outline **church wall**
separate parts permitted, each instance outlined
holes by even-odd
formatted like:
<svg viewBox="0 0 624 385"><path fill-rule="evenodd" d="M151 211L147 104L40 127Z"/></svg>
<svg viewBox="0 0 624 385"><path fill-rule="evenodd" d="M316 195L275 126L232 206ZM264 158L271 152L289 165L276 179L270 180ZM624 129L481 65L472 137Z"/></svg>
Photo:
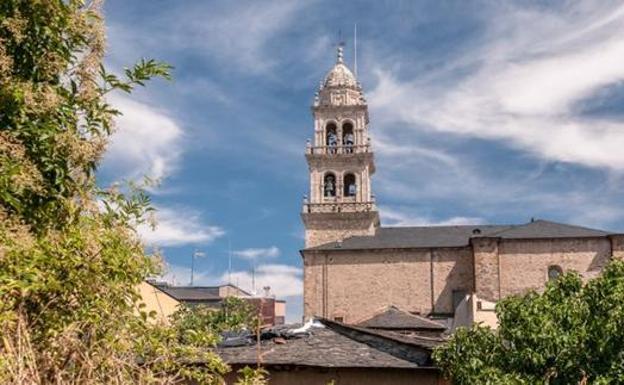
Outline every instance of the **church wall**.
<svg viewBox="0 0 624 385"><path fill-rule="evenodd" d="M462 291L466 294L471 293L474 286L473 259L472 250L468 248L460 249L435 249L432 254L433 282L433 292L434 304L432 312L437 313L453 313L455 309L453 307L453 291Z"/></svg>
<svg viewBox="0 0 624 385"><path fill-rule="evenodd" d="M310 254L304 258L304 302L304 319L306 320L313 316L323 316L323 279L326 255Z"/></svg>
<svg viewBox="0 0 624 385"><path fill-rule="evenodd" d="M479 297L488 301L496 302L500 297L500 293L499 242L498 238L479 237L471 239L471 244L473 249L474 265L475 294Z"/></svg>
<svg viewBox="0 0 624 385"><path fill-rule="evenodd" d="M430 252L426 250L421 251L386 250L379 252L352 252L347 255L337 254L328 256L327 281L327 292L330 294L327 299L327 311L330 318L343 317L344 322L356 322L368 317L389 305L395 305L405 310L426 313L431 309L431 285Z"/></svg>
<svg viewBox="0 0 624 385"><path fill-rule="evenodd" d="M390 305L395 305L405 310L427 314L431 312L442 313L453 313L453 290L462 290L470 293L473 287L472 272L472 251L468 248L455 249L371 250L350 251L346 250L320 253L307 253L304 259L304 313L306 318L315 315L333 319L339 316L345 322L356 322L368 317Z"/></svg>
<svg viewBox="0 0 624 385"><path fill-rule="evenodd" d="M608 238L585 239L578 239L520 240L504 240L499 244L500 262L500 288L502 297L515 294L519 294L531 289L542 289L548 281L548 267L555 265L560 266L564 272L572 270L577 271L587 278L595 277L611 257L611 244Z"/></svg>
<svg viewBox="0 0 624 385"><path fill-rule="evenodd" d="M612 250L613 258L616 259L624 259L624 235L611 235L610 238Z"/></svg>

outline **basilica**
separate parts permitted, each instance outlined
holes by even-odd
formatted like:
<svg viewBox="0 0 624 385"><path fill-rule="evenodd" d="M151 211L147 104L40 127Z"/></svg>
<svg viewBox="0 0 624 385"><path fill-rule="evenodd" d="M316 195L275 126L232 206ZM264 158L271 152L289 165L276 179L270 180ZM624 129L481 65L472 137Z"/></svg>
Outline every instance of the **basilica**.
<svg viewBox="0 0 624 385"><path fill-rule="evenodd" d="M369 116L367 102L361 85L344 61L342 48L338 48L336 63L327 74L314 98L312 109L313 121L313 139L307 143L305 154L309 168L309 194L304 201L301 215L305 228L305 248L301 251L304 267L304 318L318 317L347 324L355 324L395 307L408 313L443 321L451 328L476 322L496 325L494 306L502 297L542 288L550 280L571 269L588 278L595 276L611 258L624 258L624 234L615 234L600 230L542 220L533 220L521 224L401 227L385 227L381 225L370 180L375 172L374 145L369 138Z"/></svg>

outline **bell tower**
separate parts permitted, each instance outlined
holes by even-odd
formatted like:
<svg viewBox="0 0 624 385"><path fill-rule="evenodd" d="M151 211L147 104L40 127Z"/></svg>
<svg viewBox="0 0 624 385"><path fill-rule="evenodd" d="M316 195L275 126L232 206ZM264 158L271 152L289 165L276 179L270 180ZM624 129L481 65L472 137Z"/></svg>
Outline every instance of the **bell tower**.
<svg viewBox="0 0 624 385"><path fill-rule="evenodd" d="M371 188L371 176L375 171L374 158L368 134L369 117L367 104L361 86L354 75L344 63L343 48L338 46L336 63L326 76L315 96L312 111L314 122L314 141L307 140L306 155L310 176L310 195L304 199L302 217L305 228L305 247L308 248L335 241L339 241L352 235L374 235L376 229L379 225L379 218Z"/></svg>

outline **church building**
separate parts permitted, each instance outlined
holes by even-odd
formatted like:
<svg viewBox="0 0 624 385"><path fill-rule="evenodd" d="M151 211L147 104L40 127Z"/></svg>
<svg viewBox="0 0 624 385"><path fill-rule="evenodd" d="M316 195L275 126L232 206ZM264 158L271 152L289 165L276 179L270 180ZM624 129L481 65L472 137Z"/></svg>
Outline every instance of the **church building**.
<svg viewBox="0 0 624 385"><path fill-rule="evenodd" d="M367 102L361 85L344 61L342 48L338 48L337 61L326 76L315 96L312 111L314 123L313 140L307 144L305 153L310 173L310 191L303 204L302 217L305 228L305 247L301 252L304 265L304 315L306 319L314 316L349 324L356 324L390 308L397 308L410 313L447 321L451 327L482 321L495 327L494 304L503 297L541 288L550 280L571 269L588 278L595 276L611 258L624 258L624 235L593 229L541 220L532 220L525 224L400 227L385 227L381 225L370 181L375 171L374 146L369 137L369 118Z"/></svg>

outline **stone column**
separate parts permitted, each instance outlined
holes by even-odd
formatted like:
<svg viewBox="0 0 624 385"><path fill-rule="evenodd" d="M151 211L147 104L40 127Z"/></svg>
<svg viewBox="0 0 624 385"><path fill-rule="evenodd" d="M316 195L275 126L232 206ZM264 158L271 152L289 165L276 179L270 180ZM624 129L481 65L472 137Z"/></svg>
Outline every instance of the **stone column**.
<svg viewBox="0 0 624 385"><path fill-rule="evenodd" d="M475 292L478 298L494 302L498 301L500 297L500 284L499 247L499 238L485 237L473 237L471 240L473 250L474 266L474 272Z"/></svg>

